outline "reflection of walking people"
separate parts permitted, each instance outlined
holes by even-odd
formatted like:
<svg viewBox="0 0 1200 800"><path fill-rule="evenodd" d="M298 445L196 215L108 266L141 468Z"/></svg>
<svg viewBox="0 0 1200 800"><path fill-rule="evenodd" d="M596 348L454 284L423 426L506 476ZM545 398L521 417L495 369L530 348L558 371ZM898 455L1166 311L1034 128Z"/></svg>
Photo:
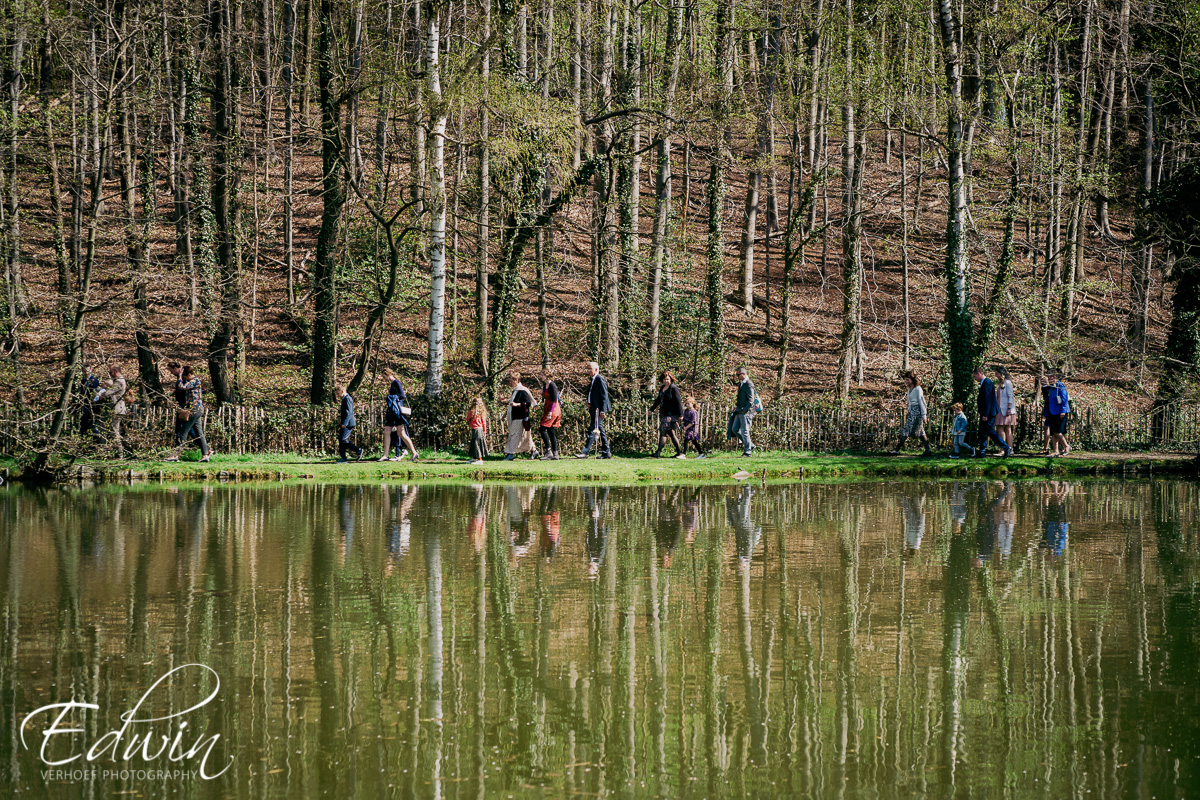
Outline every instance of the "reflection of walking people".
<svg viewBox="0 0 1200 800"><path fill-rule="evenodd" d="M600 458L611 458L612 454L609 440L604 425L605 417L611 410L611 402L606 381L599 373L599 365L595 362L589 362L588 367L590 379L587 396L590 418L589 433L584 448L576 457L586 459L599 436L601 448Z"/></svg>
<svg viewBox="0 0 1200 800"><path fill-rule="evenodd" d="M926 519L925 506L926 494L923 490L915 493L904 493L900 499L904 519L905 537L905 548L909 556L915 555L920 548L925 533Z"/></svg>
<svg viewBox="0 0 1200 800"><path fill-rule="evenodd" d="M913 371L906 371L902 376L907 387L906 402L907 410L906 421L902 429L897 447L889 453L897 456L902 450L907 439L913 437L920 439L924 445L923 456L931 456L932 453L925 429L925 425L928 419L928 411L922 388L919 380Z"/></svg>
<svg viewBox="0 0 1200 800"><path fill-rule="evenodd" d="M561 426L562 416L559 389L548 369L542 372L543 384L542 394L543 402L543 411L539 427L540 434L544 445L543 460L559 460L559 450L557 436L558 430Z"/></svg>
<svg viewBox="0 0 1200 800"><path fill-rule="evenodd" d="M658 514L655 537L662 568L666 569L671 566L674 552L682 537L682 525L680 517L680 502L683 489L679 487L672 490L659 489L657 506Z"/></svg>
<svg viewBox="0 0 1200 800"><path fill-rule="evenodd" d="M1011 482L1005 482L999 494L987 503L980 517L976 533L977 555L975 561L976 567L985 565L992 557L996 543L1002 532L1003 517L1001 515L1001 508L1010 495L1012 487ZM1011 537L1007 543L1007 549L1002 542L1001 552L1005 557L1011 549Z"/></svg>
<svg viewBox="0 0 1200 800"><path fill-rule="evenodd" d="M361 459L364 449L351 443L352 431L356 426L356 419L354 411L354 402L352 396L346 392L345 387L338 385L335 389L334 394L339 403L339 436L338 463L345 463L347 459L347 453L353 451L357 459Z"/></svg>
<svg viewBox="0 0 1200 800"><path fill-rule="evenodd" d="M205 412L201 382L191 366L182 366L175 362L170 362L167 367L175 377L174 397L178 406L176 421L176 448L167 461L178 461L183 448L190 439L198 440L202 454L201 461L206 462L210 460L211 451L205 437L203 427Z"/></svg>
<svg viewBox="0 0 1200 800"><path fill-rule="evenodd" d="M658 448L655 454L656 458L661 456L662 450L668 439L675 445L675 458L686 458L677 435L676 430L683 415L683 404L680 391L674 380L673 374L669 371L662 371L660 378L662 387L650 410L659 410L659 437Z"/></svg>
<svg viewBox="0 0 1200 800"><path fill-rule="evenodd" d="M1006 458L1012 456L1012 449L999 435L994 426L1000 412L996 389L994 383L984 375L981 367L976 367L973 373L973 377L979 384L978 402L979 426L979 446L975 454L978 458L986 455L987 444L989 439L996 442L1001 448Z"/></svg>
<svg viewBox="0 0 1200 800"><path fill-rule="evenodd" d="M739 561L744 565L749 563L758 544L761 539L762 527L755 524L751 518L750 502L755 490L749 485L743 483L736 500L732 498L726 498L727 520L735 532L735 540Z"/></svg>
<svg viewBox="0 0 1200 800"><path fill-rule="evenodd" d="M531 392L521 382L521 373L513 371L509 374L507 382L512 392L508 405L507 417L508 433L505 450L505 460L513 460L518 453L530 453L531 458L537 458L537 451L532 439L530 418L533 399Z"/></svg>
<svg viewBox="0 0 1200 800"><path fill-rule="evenodd" d="M556 488L552 486L543 491L539 512L540 520L540 538L539 542L542 556L548 560L553 554L559 541L561 533L561 517L557 507L556 498Z"/></svg>
<svg viewBox="0 0 1200 800"><path fill-rule="evenodd" d="M588 577L594 580L599 574L599 569L604 560L607 547L608 530L604 520L604 512L609 492L609 488L605 487L598 498L594 489L589 487L583 489L584 497L589 510L590 520L589 528L586 540L586 547L588 555Z"/></svg>
<svg viewBox="0 0 1200 800"><path fill-rule="evenodd" d="M739 367L735 373L738 384L736 405L730 417L728 429L728 438L739 438L743 449L742 456L750 457L755 447L751 440L750 434L751 422L761 408L761 402L745 367Z"/></svg>
<svg viewBox="0 0 1200 800"><path fill-rule="evenodd" d="M383 441L383 452L379 461L389 460L389 455L393 445L397 453L390 460L399 462L406 456L400 451L403 443L412 462L418 460L418 454L410 435L409 424L409 416L411 412L408 406L405 390L400 380L391 368L385 368L381 371L389 381L384 418Z"/></svg>
<svg viewBox="0 0 1200 800"><path fill-rule="evenodd" d="M1068 543L1069 526L1065 506L1065 502L1070 489L1069 485L1061 481L1047 481L1043 487L1044 536L1042 546L1045 550L1047 557L1057 557L1063 555Z"/></svg>

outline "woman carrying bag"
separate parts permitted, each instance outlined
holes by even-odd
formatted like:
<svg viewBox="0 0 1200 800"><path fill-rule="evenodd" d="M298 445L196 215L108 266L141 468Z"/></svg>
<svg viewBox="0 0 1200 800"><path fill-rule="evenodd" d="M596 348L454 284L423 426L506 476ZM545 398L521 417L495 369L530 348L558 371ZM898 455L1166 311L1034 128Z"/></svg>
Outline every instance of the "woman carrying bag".
<svg viewBox="0 0 1200 800"><path fill-rule="evenodd" d="M531 458L537 458L538 453L532 439L530 413L533 403L533 397L529 390L521 382L521 374L515 371L509 374L507 382L512 391L507 413L508 431L505 452L505 461L512 461L518 453L530 453Z"/></svg>
<svg viewBox="0 0 1200 800"><path fill-rule="evenodd" d="M395 436L394 445L397 451L397 455L389 459L393 461L401 461L405 456L399 452L401 443L406 449L411 461L418 461L418 454L409 432L409 417L412 410L408 407L405 391L402 384L391 368L383 368L383 374L389 381L389 385L384 422L383 454L378 461L387 461L393 442L391 436Z"/></svg>

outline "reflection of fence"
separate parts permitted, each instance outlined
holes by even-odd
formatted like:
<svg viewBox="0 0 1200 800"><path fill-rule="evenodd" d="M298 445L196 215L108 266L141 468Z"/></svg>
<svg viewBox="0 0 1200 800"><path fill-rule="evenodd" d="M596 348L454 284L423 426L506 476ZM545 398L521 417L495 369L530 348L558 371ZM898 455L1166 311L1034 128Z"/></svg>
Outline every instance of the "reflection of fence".
<svg viewBox="0 0 1200 800"><path fill-rule="evenodd" d="M903 420L903 409L883 411L862 408L838 409L797 405L770 405L753 420L752 437L762 449L814 451L883 450L893 445ZM272 409L226 406L206 413L206 436L217 453L330 453L336 448L336 408L306 406ZM1177 405L1138 411L1116 411L1104 408L1082 409L1073 414L1067 435L1073 446L1088 450L1130 451L1150 449L1195 451L1200 443L1200 405ZM620 403L605 423L614 448L620 451L653 449L657 444L658 416L645 404ZM173 408L134 408L124 421L124 441L131 451L149 453L173 445L174 415ZM15 455L43 441L49 428L49 415L32 417L18 415L11 406L0 407L0 453ZM418 408L410 426L419 447L463 449L467 434L462 415L450 420L421 419L424 409ZM578 452L586 436L589 419L584 403L566 402L559 437L562 454ZM716 401L701 404L699 430L706 447L735 447L725 441L729 407ZM381 441L384 403L362 402L357 408L356 440L370 449ZM1040 450L1043 427L1039 409L1021 405L1015 434L1018 448ZM927 432L934 445L947 446L952 419L948 412L932 412ZM508 429L499 410L490 421L488 440L494 451L502 451ZM533 435L540 450L535 417Z"/></svg>

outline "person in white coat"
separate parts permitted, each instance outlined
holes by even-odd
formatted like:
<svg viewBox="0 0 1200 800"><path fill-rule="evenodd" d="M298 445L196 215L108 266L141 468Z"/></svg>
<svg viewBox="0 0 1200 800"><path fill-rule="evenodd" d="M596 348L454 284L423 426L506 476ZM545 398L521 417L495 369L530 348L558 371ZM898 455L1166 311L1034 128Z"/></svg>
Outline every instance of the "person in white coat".
<svg viewBox="0 0 1200 800"><path fill-rule="evenodd" d="M530 453L532 459L537 457L537 451L531 435L531 410L533 403L532 393L521 382L521 374L515 371L509 374L507 382L512 391L507 410L508 435L505 450L505 460L513 460L518 453Z"/></svg>

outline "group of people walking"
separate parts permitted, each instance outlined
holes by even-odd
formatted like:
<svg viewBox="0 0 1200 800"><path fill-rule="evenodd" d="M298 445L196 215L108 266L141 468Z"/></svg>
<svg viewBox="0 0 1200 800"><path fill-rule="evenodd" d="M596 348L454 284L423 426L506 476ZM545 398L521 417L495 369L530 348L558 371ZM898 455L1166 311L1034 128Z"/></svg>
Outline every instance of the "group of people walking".
<svg viewBox="0 0 1200 800"><path fill-rule="evenodd" d="M513 370L506 377L508 392L504 418L507 427L503 459L512 461L520 455L543 460L560 459L559 432L563 423L563 391L553 372L542 370L540 416L535 415L535 393L522 382L522 373ZM969 422L961 403L952 404L951 457L986 457L989 443L995 443L1005 458L1013 456L1017 413L1016 394L1011 376L1003 366L994 366L990 378L981 367L976 367L978 436L975 446L966 444ZM684 395L672 371L664 370L659 376L659 388L650 409L659 413L656 459L670 442L676 459L685 459L690 448L701 458L707 458L700 432L699 405L694 397ZM80 431L112 443L121 452L122 422L128 411L125 399L129 386L118 365L110 365L105 382L88 372L83 380ZM186 443L197 442L204 462L212 457L204 431L205 410L201 381L192 367L172 361L167 364L175 407L174 446L167 460L177 462ZM411 408L402 382L390 367L381 371L388 384L383 423L383 449L378 461L417 461L420 457L410 431ZM588 362L585 395L589 421L586 442L575 458L614 456L605 422L613 407L608 383L596 362ZM1042 455L1063 456L1072 452L1065 437L1071 401L1059 374L1049 372L1039 379L1044 433ZM727 437L739 441L743 456L751 456L756 448L750 436L752 421L764 406L745 367L739 367L732 376L737 386L736 401L728 416ZM926 430L930 411L921 381L913 370L901 374L905 389L906 415L893 455L898 455L910 438L922 442L925 457L934 455ZM363 458L365 449L352 441L357 422L354 398L339 384L333 393L338 403L338 461ZM467 411L468 455L473 464L482 464L487 455L488 403L478 396Z"/></svg>
<svg viewBox="0 0 1200 800"><path fill-rule="evenodd" d="M540 460L560 460L559 432L563 423L563 390L552 371L544 370L540 373L541 395L540 417L536 414L537 399L520 372L512 371L506 377L508 392L504 415L505 433L504 460L512 461L522 454ZM650 409L659 411L659 441L655 457L660 457L667 442L673 443L676 458L686 458L688 449L694 449L700 459L708 457L701 442L699 408L695 397L684 397L672 372L661 372L659 393ZM587 385L584 395L588 410L589 427L585 444L575 458L613 458L612 449L605 422L613 407L608 385L596 362L587 363ZM419 458L408 428L410 414L403 386L392 370L386 369L383 374L390 380L384 422L384 449L380 461ZM750 437L751 420L763 405L744 367L733 373L739 385L737 401L729 419L729 437L740 440L746 457L756 449ZM467 454L473 464L482 464L489 453L487 438L490 411L484 397L476 397L467 411ZM350 454L361 460L364 450L351 441L356 422L353 399L342 385L334 390L339 406L339 461L347 461ZM394 444L397 455L389 455ZM402 443L408 452L399 451Z"/></svg>
<svg viewBox="0 0 1200 800"><path fill-rule="evenodd" d="M974 457L986 457L989 442L995 442L1005 459L1014 455L1014 435L1017 424L1016 395L1012 379L1006 368L996 365L993 369L995 381L986 375L982 367L976 367L972 376L979 386L977 399L978 439L975 447L966 443L969 423L961 402L952 404L951 447L950 458L960 458L964 453ZM1042 454L1056 457L1071 453L1065 437L1070 405L1068 392L1057 373L1046 373L1040 380L1044 437ZM928 406L921 383L915 372L908 370L900 376L905 385L907 411L896 448L890 451L890 455L899 455L909 437L917 439L924 445L924 456L934 456L925 428L928 421Z"/></svg>
<svg viewBox="0 0 1200 800"><path fill-rule="evenodd" d="M563 420L561 388L551 371L541 372L541 417L537 423L542 449L540 453L532 435L535 402L533 392L522 383L522 375L515 371L506 376L510 392L505 418L507 429L504 459L510 461L523 454L544 460L558 460L560 456L558 434ZM655 457L660 457L668 441L674 445L674 458L685 459L690 446L702 458L706 457L700 438L698 404L694 397L684 398L673 373L668 370L660 374L660 388L651 409L659 412L659 441ZM589 428L585 444L575 458L589 458L598 447L598 457L605 459L614 457L605 423L612 410L612 402L608 384L595 361L587 364L587 387L584 394L588 409ZM730 431L736 430L744 446L744 455L750 455L754 448L750 438L750 422L758 396L743 367L736 374L740 381L738 404L731 416ZM483 398L476 398L467 416L469 435L468 454L474 464L481 464L486 455L487 406Z"/></svg>

